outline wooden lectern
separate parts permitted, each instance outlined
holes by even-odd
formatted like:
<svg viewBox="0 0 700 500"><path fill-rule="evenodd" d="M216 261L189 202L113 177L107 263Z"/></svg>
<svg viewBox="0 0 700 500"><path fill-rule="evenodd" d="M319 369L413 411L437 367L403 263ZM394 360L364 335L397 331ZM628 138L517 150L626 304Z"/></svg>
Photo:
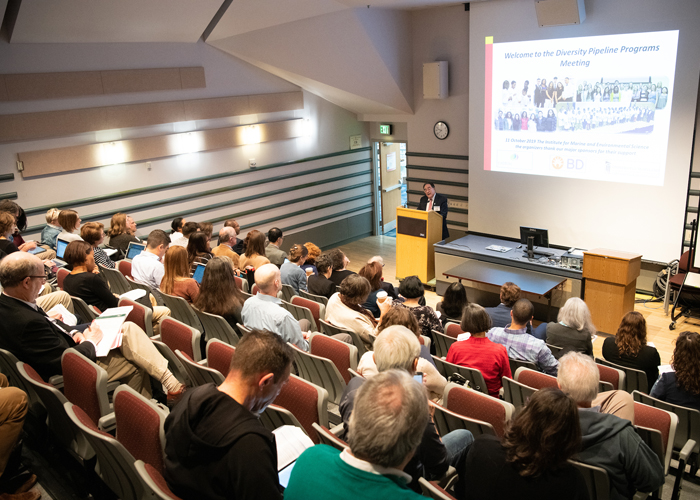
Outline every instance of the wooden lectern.
<svg viewBox="0 0 700 500"><path fill-rule="evenodd" d="M424 284L435 278L435 260L433 244L442 241L442 216L434 211L420 211L412 209L397 207L396 270L396 279L402 279L416 274Z"/></svg>
<svg viewBox="0 0 700 500"><path fill-rule="evenodd" d="M583 277L585 281L584 299L590 310L593 322L597 330L611 334L615 334L622 318L626 313L634 310L636 280L640 273L642 255L606 249L595 249L584 253L583 268Z"/></svg>

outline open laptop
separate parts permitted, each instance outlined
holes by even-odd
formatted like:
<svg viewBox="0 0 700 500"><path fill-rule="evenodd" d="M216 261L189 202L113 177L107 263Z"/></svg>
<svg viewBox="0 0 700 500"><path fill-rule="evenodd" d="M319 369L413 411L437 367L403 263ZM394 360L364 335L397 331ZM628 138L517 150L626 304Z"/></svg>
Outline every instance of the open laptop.
<svg viewBox="0 0 700 500"><path fill-rule="evenodd" d="M146 245L142 243L132 242L131 241L128 246L125 259L131 261L137 255L141 253L145 249Z"/></svg>
<svg viewBox="0 0 700 500"><path fill-rule="evenodd" d="M197 283L201 285L204 272L205 268L205 264L197 263L196 266L193 276L193 277L197 282Z"/></svg>
<svg viewBox="0 0 700 500"><path fill-rule="evenodd" d="M56 258L52 259L56 263L57 267L64 267L68 264L63 260L66 248L70 242L66 240L60 239L62 238L57 238L56 245Z"/></svg>

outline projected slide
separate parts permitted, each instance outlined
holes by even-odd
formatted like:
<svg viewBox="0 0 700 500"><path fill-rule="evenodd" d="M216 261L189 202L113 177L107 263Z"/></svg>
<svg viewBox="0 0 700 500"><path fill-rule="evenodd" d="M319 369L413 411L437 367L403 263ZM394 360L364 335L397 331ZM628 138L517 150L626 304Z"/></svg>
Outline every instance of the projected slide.
<svg viewBox="0 0 700 500"><path fill-rule="evenodd" d="M679 31L657 32L505 43L495 43L486 38L486 73L484 169L494 171L663 186Z"/></svg>

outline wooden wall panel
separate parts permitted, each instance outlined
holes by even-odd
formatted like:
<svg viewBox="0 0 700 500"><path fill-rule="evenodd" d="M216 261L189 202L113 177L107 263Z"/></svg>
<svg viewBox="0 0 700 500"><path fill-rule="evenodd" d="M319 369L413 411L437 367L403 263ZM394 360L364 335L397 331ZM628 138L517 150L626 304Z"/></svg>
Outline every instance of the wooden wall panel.
<svg viewBox="0 0 700 500"><path fill-rule="evenodd" d="M185 113L184 106L182 101L173 101L169 102L165 102L142 104L118 106L112 107L106 109L107 128L121 128L142 126L185 121L187 120Z"/></svg>
<svg viewBox="0 0 700 500"><path fill-rule="evenodd" d="M159 68L50 73L12 74L0 75L2 82L0 90L0 101L17 101L49 99L135 92L176 90L206 87L204 67L187 67L185 68Z"/></svg>
<svg viewBox="0 0 700 500"><path fill-rule="evenodd" d="M299 109L303 107L303 95L299 92L289 92L287 93L265 94L249 96L251 113L266 113L278 111L282 111Z"/></svg>
<svg viewBox="0 0 700 500"><path fill-rule="evenodd" d="M232 97L226 97L184 101L186 120L193 120L234 116L238 116L251 114L248 96L236 96Z"/></svg>
<svg viewBox="0 0 700 500"><path fill-rule="evenodd" d="M22 174L23 178L62 173L119 163L130 163L194 152L185 150L187 139L198 146L195 151L204 151L236 147L246 143L246 129L252 125L198 131L182 134L173 134L96 144L85 145L18 153L19 160L23 162L24 168ZM276 122L255 124L260 134L260 143L293 138L301 135L303 118ZM108 152L111 147L120 151L118 162Z"/></svg>

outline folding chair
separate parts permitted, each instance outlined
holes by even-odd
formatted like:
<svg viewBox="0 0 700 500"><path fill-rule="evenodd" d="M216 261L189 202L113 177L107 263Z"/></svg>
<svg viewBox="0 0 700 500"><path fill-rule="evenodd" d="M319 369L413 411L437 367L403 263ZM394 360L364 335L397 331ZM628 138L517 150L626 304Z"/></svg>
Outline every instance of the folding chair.
<svg viewBox="0 0 700 500"><path fill-rule="evenodd" d="M356 378L360 378L364 379L364 378L360 373L355 370L348 368L348 373L350 373L351 377Z"/></svg>
<svg viewBox="0 0 700 500"><path fill-rule="evenodd" d="M56 275L57 285L60 290L63 290L63 284L65 277L69 275L70 271L64 267L61 268L60 267L56 273Z"/></svg>
<svg viewBox="0 0 700 500"><path fill-rule="evenodd" d="M435 500L456 500L456 498L451 495L438 485L437 481L429 481L421 477L419 480L419 484L423 493L423 496L431 498Z"/></svg>
<svg viewBox="0 0 700 500"><path fill-rule="evenodd" d="M79 298L80 297L71 296L71 300L73 304L74 312L82 321L83 323L87 323L91 322L100 315L92 306L88 306L83 299Z"/></svg>
<svg viewBox="0 0 700 500"><path fill-rule="evenodd" d="M347 384L352 377L349 370L356 371L358 363L358 356L356 347L325 335L316 333L312 333L309 339L310 354L331 360Z"/></svg>
<svg viewBox="0 0 700 500"><path fill-rule="evenodd" d="M330 359L308 353L301 350L295 346L288 344L293 347L295 361L300 377L326 390L329 395L328 399L334 404L339 405L341 396L343 393L347 384L345 379L336 366Z"/></svg>
<svg viewBox="0 0 700 500"><path fill-rule="evenodd" d="M95 453L84 436L77 428L68 417L63 406L68 402L67 398L60 390L49 383L45 382L32 367L18 360L16 364L16 369L25 381L33 388L43 404L48 414L48 428L63 447L81 463L94 457Z"/></svg>
<svg viewBox="0 0 700 500"><path fill-rule="evenodd" d="M311 312L308 308L296 305L282 300L281 305L282 307L291 313L294 318L298 321L305 319L308 320L312 329L316 324L316 320Z"/></svg>
<svg viewBox="0 0 700 500"><path fill-rule="evenodd" d="M299 295L303 298L305 298L319 303L325 306L327 306L328 302L328 298L324 296L316 295L310 293L302 290L300 290Z"/></svg>
<svg viewBox="0 0 700 500"><path fill-rule="evenodd" d="M42 405L42 401L35 391L32 384L29 384L16 368L19 361L12 353L4 349L0 349L0 372L6 375L11 386L16 387L24 391L27 395L30 408L36 405L40 408ZM61 376L55 376L61 381L57 384L58 388L63 387L63 380ZM53 384L54 376L49 382Z"/></svg>
<svg viewBox="0 0 700 500"><path fill-rule="evenodd" d="M469 387L484 394L488 395L488 391L485 380L482 373L477 369L466 367L448 362L436 356L432 356L439 373L446 378L447 378L454 373L457 373L464 377L469 383Z"/></svg>
<svg viewBox="0 0 700 500"><path fill-rule="evenodd" d="M125 321L132 322L144 330L144 331L149 338L153 337L152 310L149 308L139 303L126 298L120 298L118 304L119 307L130 306L133 308L127 317Z"/></svg>
<svg viewBox="0 0 700 500"><path fill-rule="evenodd" d="M343 333L348 334L352 337L353 343L358 350L358 355L360 358L368 351L364 343L360 337L356 332L336 326L324 320L321 320L322 332L329 336Z"/></svg>
<svg viewBox="0 0 700 500"><path fill-rule="evenodd" d="M559 355L563 348L546 343L547 346L550 350L552 354L555 358L559 359Z"/></svg>
<svg viewBox="0 0 700 500"><path fill-rule="evenodd" d="M600 391L602 392L612 390L625 390L625 381L626 377L625 373L621 370L597 363L596 364L599 370L600 378Z"/></svg>
<svg viewBox="0 0 700 500"><path fill-rule="evenodd" d="M162 297L160 291L153 288L148 285L138 282L127 276L126 278L130 285L132 289L141 289L146 291L148 297L148 293L156 299L156 305L163 306L164 302ZM121 263L126 261L120 261Z"/></svg>
<svg viewBox="0 0 700 500"><path fill-rule="evenodd" d="M549 387L558 388L557 378L525 367L519 367L514 374L515 381L538 390Z"/></svg>
<svg viewBox="0 0 700 500"><path fill-rule="evenodd" d="M645 371L643 371L625 367L599 358L595 358L595 362L601 365L611 367L624 372L625 376L625 385L624 390L631 393L636 390L648 394L648 383Z"/></svg>
<svg viewBox="0 0 700 500"><path fill-rule="evenodd" d="M525 367L535 371L540 371L535 363L527 361L521 360L517 360L509 357L509 362L512 374L515 374L518 368Z"/></svg>
<svg viewBox="0 0 700 500"><path fill-rule="evenodd" d="M202 359L201 354L200 341L201 335L200 331L185 324L171 317L166 317L161 321L160 332L160 340L168 346L174 352L178 349L185 353L196 362Z"/></svg>
<svg viewBox="0 0 700 500"><path fill-rule="evenodd" d="M445 358L449 350L450 346L456 342L456 338L436 330L432 330L433 339L435 347L436 356L440 358Z"/></svg>
<svg viewBox="0 0 700 500"><path fill-rule="evenodd" d="M207 341L214 339L220 340L233 346L237 345L240 338L238 333L234 329L222 316L207 313L193 308L202 326Z"/></svg>
<svg viewBox="0 0 700 500"><path fill-rule="evenodd" d="M445 335L449 336L457 340L459 334L465 333L461 328L459 324L451 322L447 322L445 326L444 331Z"/></svg>
<svg viewBox="0 0 700 500"><path fill-rule="evenodd" d="M217 339L211 339L207 342L206 349L206 355L207 367L214 369L221 373L225 378L229 371L232 358L236 348L228 344Z"/></svg>
<svg viewBox="0 0 700 500"><path fill-rule="evenodd" d="M124 277L133 281L132 270L132 266L131 261L126 260L122 260L117 263L117 269Z"/></svg>
<svg viewBox="0 0 700 500"><path fill-rule="evenodd" d="M314 422L322 426L328 427L328 412L327 408L328 394L325 389L291 374L289 381L284 386L273 403L288 410L293 414L314 443L318 444L320 441L319 437L312 425Z"/></svg>
<svg viewBox="0 0 700 500"><path fill-rule="evenodd" d="M325 444L333 447L341 451L348 447L347 443L338 437L329 429L314 422L312 425L313 429L317 432L321 444Z"/></svg>
<svg viewBox="0 0 700 500"><path fill-rule="evenodd" d="M504 400L514 405L516 409L516 412L520 410L527 402L527 401L537 389L522 384L508 377L502 377L502 381L504 392Z"/></svg>
<svg viewBox="0 0 700 500"><path fill-rule="evenodd" d="M61 359L62 369L64 380L64 395L68 401L79 406L97 427L103 430L112 430L115 425L115 417L109 401L107 385L108 376L105 370L74 349L65 349Z"/></svg>
<svg viewBox="0 0 700 500"><path fill-rule="evenodd" d="M464 387L453 383L448 383L444 390L443 401L443 406L447 409L455 412L472 419L487 422L491 425L499 438L503 437L505 430L505 424L510 421L515 412L515 407L511 404L507 402Z"/></svg>
<svg viewBox="0 0 700 500"><path fill-rule="evenodd" d="M135 459L118 440L109 434L100 430L86 413L78 406L68 401L64 406L66 412L71 420L83 433L96 453L99 466L99 475L108 487L122 500L141 500L145 498L148 487L142 480L135 467Z"/></svg>
<svg viewBox="0 0 700 500"><path fill-rule="evenodd" d="M163 500L183 500L171 492L163 476L153 467L140 460L137 460L134 465L143 482L146 484L157 498Z"/></svg>
<svg viewBox="0 0 700 500"><path fill-rule="evenodd" d="M205 331L194 309L185 299L160 292L164 305L170 309L170 316L175 319L201 332Z"/></svg>
<svg viewBox="0 0 700 500"><path fill-rule="evenodd" d="M304 430L304 432L308 434L306 430L292 413L288 410L280 406L270 403L260 416L260 422L265 428L271 431L275 430L275 429L285 425L292 425Z"/></svg>
<svg viewBox="0 0 700 500"><path fill-rule="evenodd" d="M296 295L296 292L292 286L287 284L282 284L281 296L280 298L286 302L291 302L292 297Z"/></svg>
<svg viewBox="0 0 700 500"><path fill-rule="evenodd" d="M431 342L432 344L431 338L424 335L420 335L421 340L422 342L421 343L427 347L430 352Z"/></svg>
<svg viewBox="0 0 700 500"><path fill-rule="evenodd" d="M600 467L595 466L572 460L568 462L576 467L583 476L588 489L590 500L610 500L610 485L608 475L606 470Z"/></svg>
<svg viewBox="0 0 700 500"><path fill-rule="evenodd" d="M107 268L99 264L100 273L107 279L111 291L116 294L120 295L129 291L132 289L130 284L125 277L119 270Z"/></svg>
<svg viewBox="0 0 700 500"><path fill-rule="evenodd" d="M163 473L164 469L164 453L165 441L164 424L166 416L164 411L132 388L124 384L115 389L113 397L114 413L116 417L116 438L135 459L143 461Z"/></svg>
<svg viewBox="0 0 700 500"><path fill-rule="evenodd" d="M237 323L237 327L241 332L241 334L242 336L251 332L251 328L249 328L239 323Z"/></svg>
<svg viewBox="0 0 700 500"><path fill-rule="evenodd" d="M193 385L188 372L183 365L172 349L157 337L151 337L151 341L158 350L161 355L168 361L168 368L178 381L185 386L191 386Z"/></svg>
<svg viewBox="0 0 700 500"><path fill-rule="evenodd" d="M466 417L456 412L447 409L431 401L428 402L433 409L433 419L440 436L443 436L452 431L458 429L465 429L470 431L475 437L483 434L496 436L495 428L490 423Z"/></svg>
<svg viewBox="0 0 700 500"><path fill-rule="evenodd" d="M244 292L249 293L250 288L248 283L247 280L245 280L238 276L234 276L235 283L238 289Z"/></svg>
<svg viewBox="0 0 700 500"><path fill-rule="evenodd" d="M259 287L256 285L258 284L253 284L253 286L251 288L250 295L253 296L259 293Z"/></svg>
<svg viewBox="0 0 700 500"><path fill-rule="evenodd" d="M313 316L313 320L312 324L315 324L316 331L322 332L321 324L320 320L325 320L325 306L322 304L306 298L298 296L293 296L291 300L291 304L296 306L303 307L309 310Z"/></svg>

